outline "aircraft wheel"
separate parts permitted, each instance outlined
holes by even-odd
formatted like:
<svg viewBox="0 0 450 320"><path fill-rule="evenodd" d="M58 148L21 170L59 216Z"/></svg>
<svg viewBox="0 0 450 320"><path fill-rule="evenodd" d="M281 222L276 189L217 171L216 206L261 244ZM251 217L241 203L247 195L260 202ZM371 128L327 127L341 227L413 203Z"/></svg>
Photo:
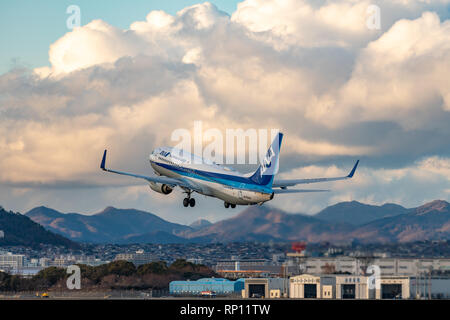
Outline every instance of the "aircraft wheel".
<svg viewBox="0 0 450 320"><path fill-rule="evenodd" d="M190 202L189 198L185 198L184 197L183 202L184 207L188 207Z"/></svg>
<svg viewBox="0 0 450 320"><path fill-rule="evenodd" d="M224 202L224 204L225 208L229 208L230 206L231 205L227 202Z"/></svg>
<svg viewBox="0 0 450 320"><path fill-rule="evenodd" d="M189 203L190 207L194 207L195 205L195 199L194 198L190 198Z"/></svg>
<svg viewBox="0 0 450 320"><path fill-rule="evenodd" d="M236 204L231 204L232 205L230 205L232 209L233 207L233 210L236 206Z"/></svg>

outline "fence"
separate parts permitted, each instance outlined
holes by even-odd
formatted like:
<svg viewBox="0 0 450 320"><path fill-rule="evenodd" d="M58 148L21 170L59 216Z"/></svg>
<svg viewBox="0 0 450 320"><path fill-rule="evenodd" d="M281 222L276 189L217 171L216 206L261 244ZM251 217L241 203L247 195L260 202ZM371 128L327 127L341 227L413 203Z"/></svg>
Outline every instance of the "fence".
<svg viewBox="0 0 450 320"><path fill-rule="evenodd" d="M153 290L148 290L143 291L133 290L117 290L95 291L72 290L56 291L40 291L38 292L34 291L16 292L12 291L6 292L0 292L0 299L28 299L45 298L47 296L52 299L149 299L169 296L169 291L164 289L160 290ZM44 292L47 294L43 296Z"/></svg>

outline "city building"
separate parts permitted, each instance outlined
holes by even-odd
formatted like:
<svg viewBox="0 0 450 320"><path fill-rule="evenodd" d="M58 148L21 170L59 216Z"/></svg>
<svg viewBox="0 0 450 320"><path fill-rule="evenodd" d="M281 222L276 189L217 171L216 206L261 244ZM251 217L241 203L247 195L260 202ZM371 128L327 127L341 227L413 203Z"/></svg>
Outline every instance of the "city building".
<svg viewBox="0 0 450 320"><path fill-rule="evenodd" d="M31 259L30 259L28 263L28 267L36 267L40 266L39 261L39 259L33 258Z"/></svg>
<svg viewBox="0 0 450 320"><path fill-rule="evenodd" d="M413 277L422 274L431 272L450 272L450 259L438 258L433 259L397 258L352 257L341 256L336 257L323 257L305 258L299 261L297 260L294 262L300 264L298 269L307 274L325 274L342 273L358 275L364 275L369 265L379 266L381 275L386 276L408 276ZM289 253L287 257L293 257Z"/></svg>
<svg viewBox="0 0 450 320"><path fill-rule="evenodd" d="M288 278L249 278L244 280L245 287L242 293L242 298L273 298L288 297Z"/></svg>
<svg viewBox="0 0 450 320"><path fill-rule="evenodd" d="M203 292L210 291L208 292L213 292L217 295L222 295L241 294L241 292L244 288L244 280L240 279L233 281L227 279L219 278L204 278L194 281L174 281L170 282L169 286L169 290L170 294L177 295L183 295L187 296L194 295L199 295Z"/></svg>
<svg viewBox="0 0 450 320"><path fill-rule="evenodd" d="M384 276L380 278L378 283L379 289L371 289L369 285L370 278L366 276L348 275L332 275L328 274L324 275L316 275L305 274L296 276L290 278L289 293L290 298L305 299L400 299L410 299L410 281L409 277L399 276ZM378 285L375 282L374 286Z"/></svg>
<svg viewBox="0 0 450 320"><path fill-rule="evenodd" d="M44 267L46 267L50 266L51 260L51 259L44 257L43 257L39 259L39 266Z"/></svg>
<svg viewBox="0 0 450 320"><path fill-rule="evenodd" d="M134 253L123 253L117 254L114 260L116 261L120 260L124 260L130 262L132 262L137 268L137 266L153 262L158 260L156 256L150 253L147 253L142 250L139 250Z"/></svg>
<svg viewBox="0 0 450 320"><path fill-rule="evenodd" d="M307 274L291 277L289 280L289 298L321 298L320 276L311 275Z"/></svg>
<svg viewBox="0 0 450 320"><path fill-rule="evenodd" d="M12 254L11 252L7 252L0 255L0 268L3 269L20 269L24 267L25 263L25 255L17 254Z"/></svg>
<svg viewBox="0 0 450 320"><path fill-rule="evenodd" d="M75 260L67 257L56 257L52 262L51 260L49 265L52 266L62 268L68 267L67 266L75 264Z"/></svg>
<svg viewBox="0 0 450 320"><path fill-rule="evenodd" d="M337 299L366 299L370 298L370 292L368 282L369 278L365 276L343 275L336 275L334 278L335 287L334 285L335 297ZM329 276L323 276L322 281L323 285L326 285L331 277Z"/></svg>
<svg viewBox="0 0 450 320"><path fill-rule="evenodd" d="M380 280L381 289L376 289L375 298L378 299L410 299L410 281L409 277L389 276L383 276Z"/></svg>
<svg viewBox="0 0 450 320"><path fill-rule="evenodd" d="M271 264L271 260L265 259L240 259L234 256L230 259L219 260L216 265L215 269L218 270L255 270L264 267L274 266Z"/></svg>
<svg viewBox="0 0 450 320"><path fill-rule="evenodd" d="M284 263L284 255L274 255L272 260L266 259L239 259L236 257L232 257L232 259L226 260L219 260L214 268L218 274L224 277L235 279L243 277L275 277L292 274L293 270L297 270L297 266L291 263Z"/></svg>
<svg viewBox="0 0 450 320"><path fill-rule="evenodd" d="M203 264L204 260L205 259L199 258L190 258L186 259L186 261L194 264Z"/></svg>
<svg viewBox="0 0 450 320"><path fill-rule="evenodd" d="M260 270L217 270L216 273L220 275L222 277L230 279L251 278L265 278L274 275L273 273ZM276 273L277 276L280 273Z"/></svg>
<svg viewBox="0 0 450 320"><path fill-rule="evenodd" d="M109 263L111 261L104 261L100 259L96 258L95 259L91 259L79 260L76 261L77 264L82 264L90 266L98 266L100 265Z"/></svg>
<svg viewBox="0 0 450 320"><path fill-rule="evenodd" d="M21 276L25 278L30 278L34 276L40 272L43 268L41 267L24 267L20 269L9 270L11 271L9 273L12 275L17 275Z"/></svg>

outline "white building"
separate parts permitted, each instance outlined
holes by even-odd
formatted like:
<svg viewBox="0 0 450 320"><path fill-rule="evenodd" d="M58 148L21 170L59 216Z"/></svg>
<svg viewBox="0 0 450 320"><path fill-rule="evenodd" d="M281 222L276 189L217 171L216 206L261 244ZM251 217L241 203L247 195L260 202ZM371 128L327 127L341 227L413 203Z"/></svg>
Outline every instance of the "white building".
<svg viewBox="0 0 450 320"><path fill-rule="evenodd" d="M289 298L320 298L321 296L320 276L313 275L307 274L291 277L289 280L290 285L289 286ZM331 295L335 296L334 294Z"/></svg>
<svg viewBox="0 0 450 320"><path fill-rule="evenodd" d="M24 268L16 270L13 270L9 273L13 275L18 275L26 278L30 278L34 276L38 273L44 268L41 267L24 267Z"/></svg>
<svg viewBox="0 0 450 320"><path fill-rule="evenodd" d="M363 275L368 265L374 265L379 266L381 275L386 276L409 276L413 277L423 273L428 273L430 270L435 271L450 271L450 259L423 259L401 258L365 258L343 257L306 258L302 263L304 267L300 268L308 274L347 273L357 275Z"/></svg>
<svg viewBox="0 0 450 320"><path fill-rule="evenodd" d="M69 256L61 256L59 257L54 258L54 260L49 262L50 267L51 266L63 268L76 263L73 257Z"/></svg>
<svg viewBox="0 0 450 320"><path fill-rule="evenodd" d="M189 258L185 261L195 264L203 264L204 260L203 258Z"/></svg>
<svg viewBox="0 0 450 320"><path fill-rule="evenodd" d="M321 276L321 286L324 287L328 284L331 288L333 282L332 279L334 278L334 293L336 299L368 299L369 297L368 277L364 276L342 275L336 275L333 277L327 276ZM325 296L324 291L322 288L322 298L329 298L331 295Z"/></svg>
<svg viewBox="0 0 450 320"><path fill-rule="evenodd" d="M358 269L360 269L360 264L355 258L349 257L328 257L324 258L308 258L304 260L302 270L305 270L305 273L310 274L321 274L338 272L345 273L358 274Z"/></svg>
<svg viewBox="0 0 450 320"><path fill-rule="evenodd" d="M410 299L410 281L409 277L393 276L383 276L380 280L380 289L376 289L375 296L376 299Z"/></svg>
<svg viewBox="0 0 450 320"><path fill-rule="evenodd" d="M78 260L77 259L76 264L82 264L90 266L97 266L109 263L111 261L104 261L97 258L89 258L82 260Z"/></svg>
<svg viewBox="0 0 450 320"><path fill-rule="evenodd" d="M0 268L13 269L17 270L23 268L25 264L25 256L23 255L11 254L13 253L9 252L8 253L0 255Z"/></svg>
<svg viewBox="0 0 450 320"><path fill-rule="evenodd" d="M229 260L219 260L214 268L216 272L222 276L238 278L240 277L270 277L288 275L293 273L298 270L298 265L280 263L283 256L275 256L273 260L263 259L238 259L236 256ZM253 273L253 276L249 275Z"/></svg>
<svg viewBox="0 0 450 320"><path fill-rule="evenodd" d="M369 285L369 277L352 275L316 275L305 274L297 276L291 277L289 283L289 297L300 299L373 299L410 299L410 283L408 277L381 277L379 283L379 289L371 289Z"/></svg>
<svg viewBox="0 0 450 320"><path fill-rule="evenodd" d="M244 289L242 293L242 298L280 298L288 295L288 279L284 278L246 278L244 284Z"/></svg>
<svg viewBox="0 0 450 320"><path fill-rule="evenodd" d="M51 259L47 258L40 258L39 261L39 266L44 267L46 267L50 266L51 263Z"/></svg>
<svg viewBox="0 0 450 320"><path fill-rule="evenodd" d="M128 261L133 263L136 267L137 266L153 262L158 260L155 256L149 253L146 253L142 250L140 250L135 253L125 253L116 255L115 260L114 258L115 261L122 260Z"/></svg>

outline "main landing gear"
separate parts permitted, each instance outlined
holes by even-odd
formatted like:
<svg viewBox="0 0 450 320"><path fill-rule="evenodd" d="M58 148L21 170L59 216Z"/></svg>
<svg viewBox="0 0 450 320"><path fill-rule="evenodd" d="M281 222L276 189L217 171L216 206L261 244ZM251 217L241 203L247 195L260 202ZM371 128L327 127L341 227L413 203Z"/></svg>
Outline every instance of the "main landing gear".
<svg viewBox="0 0 450 320"><path fill-rule="evenodd" d="M189 207L194 207L195 205L195 199L193 198L191 198L191 192L186 192L188 196L187 197L183 199L183 206L186 207L191 206Z"/></svg>
<svg viewBox="0 0 450 320"><path fill-rule="evenodd" d="M184 207L189 207L187 206L194 207L195 205L195 199L193 198L185 198L184 197L183 202Z"/></svg>
<svg viewBox="0 0 450 320"><path fill-rule="evenodd" d="M224 202L225 209L226 208L230 208L228 207L235 208L236 206L236 204L231 204L227 202Z"/></svg>

